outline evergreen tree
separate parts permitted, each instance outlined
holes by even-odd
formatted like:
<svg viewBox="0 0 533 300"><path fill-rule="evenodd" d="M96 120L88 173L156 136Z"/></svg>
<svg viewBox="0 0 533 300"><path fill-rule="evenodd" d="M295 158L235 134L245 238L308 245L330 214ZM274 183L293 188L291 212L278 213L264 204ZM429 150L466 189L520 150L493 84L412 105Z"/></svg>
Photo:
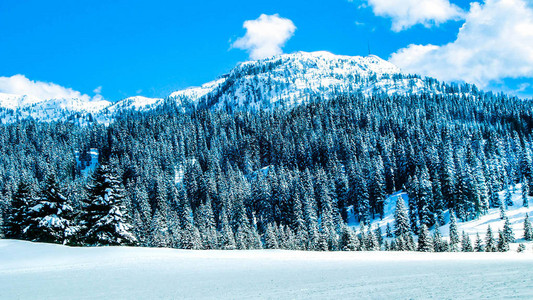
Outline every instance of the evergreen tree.
<svg viewBox="0 0 533 300"><path fill-rule="evenodd" d="M88 188L89 197L84 201L83 210L81 216L81 224L82 228L81 232L82 240L85 244L92 245L132 245L136 244L137 240L131 232L132 227L129 222L129 219L124 202L125 197L121 183L117 177L113 175L107 165L101 164L97 169L93 175L93 182Z"/></svg>
<svg viewBox="0 0 533 300"><path fill-rule="evenodd" d="M505 233L500 230L499 230L498 234L497 247L497 251L501 252L505 252L509 251L509 240L506 239Z"/></svg>
<svg viewBox="0 0 533 300"><path fill-rule="evenodd" d="M442 239L442 235L441 235L439 227L440 227L438 223L435 229L433 237L433 247L435 252L444 252L448 251L448 246L446 242Z"/></svg>
<svg viewBox="0 0 533 300"><path fill-rule="evenodd" d="M490 224L487 229L487 232L485 238L485 252L496 252L497 250L497 243L493 236L492 230L490 226Z"/></svg>
<svg viewBox="0 0 533 300"><path fill-rule="evenodd" d="M278 249L279 247L277 235L275 231L275 227L271 224L268 224L266 232L264 238L264 248L267 249Z"/></svg>
<svg viewBox="0 0 533 300"><path fill-rule="evenodd" d="M476 239L474 249L475 252L484 252L484 246L483 242L478 233L476 235Z"/></svg>
<svg viewBox="0 0 533 300"><path fill-rule="evenodd" d="M524 239L527 241L532 241L533 239L533 233L532 226L527 213L526 214L524 221Z"/></svg>
<svg viewBox="0 0 533 300"><path fill-rule="evenodd" d="M508 207L513 206L512 195L511 190L508 186L505 193L505 206Z"/></svg>
<svg viewBox="0 0 533 300"><path fill-rule="evenodd" d="M521 190L522 194L523 207L529 207L528 194L529 196L529 188L528 181L524 178L522 182Z"/></svg>
<svg viewBox="0 0 533 300"><path fill-rule="evenodd" d="M417 251L424 252L433 252L434 250L433 246L433 242L429 234L428 228L424 223L420 228L418 238L418 246Z"/></svg>
<svg viewBox="0 0 533 300"><path fill-rule="evenodd" d="M506 240L507 241L511 243L512 241L513 243L515 239L514 235L510 222L508 218L505 218L504 226L503 229L503 233Z"/></svg>
<svg viewBox="0 0 533 300"><path fill-rule="evenodd" d="M345 225L342 228L341 235L339 243L339 249L343 251L356 251L358 247L358 241L354 234L352 229Z"/></svg>
<svg viewBox="0 0 533 300"><path fill-rule="evenodd" d="M395 217L395 232L394 232L396 237L404 236L410 233L410 227L408 215L403 200L400 196L397 200L396 204Z"/></svg>
<svg viewBox="0 0 533 300"><path fill-rule="evenodd" d="M500 219L502 219L502 220L506 218L505 208L504 205L501 205L500 208Z"/></svg>
<svg viewBox="0 0 533 300"><path fill-rule="evenodd" d="M390 223L387 223L386 228L386 237L388 238L392 238L393 236L392 230L390 226Z"/></svg>
<svg viewBox="0 0 533 300"><path fill-rule="evenodd" d="M461 251L464 252L473 252L474 250L471 243L470 237L463 231L462 235L461 246Z"/></svg>
<svg viewBox="0 0 533 300"><path fill-rule="evenodd" d="M54 175L48 175L44 188L40 193L40 196L34 201L32 206L29 210L26 215L28 219L28 225L23 232L27 240L34 241L65 244L70 242L71 238L76 234L76 228L73 224L73 209L67 202L66 198L61 192Z"/></svg>
<svg viewBox="0 0 533 300"><path fill-rule="evenodd" d="M454 252L458 251L458 245L460 241L458 231L455 215L453 211L451 211L450 214L450 224L449 228L450 244L450 250Z"/></svg>
<svg viewBox="0 0 533 300"><path fill-rule="evenodd" d="M27 216L32 197L29 185L25 181L21 181L18 186L15 194L13 195L10 208L8 211L7 218L4 222L4 233L6 238L17 239L24 239L24 232L25 228L29 225Z"/></svg>

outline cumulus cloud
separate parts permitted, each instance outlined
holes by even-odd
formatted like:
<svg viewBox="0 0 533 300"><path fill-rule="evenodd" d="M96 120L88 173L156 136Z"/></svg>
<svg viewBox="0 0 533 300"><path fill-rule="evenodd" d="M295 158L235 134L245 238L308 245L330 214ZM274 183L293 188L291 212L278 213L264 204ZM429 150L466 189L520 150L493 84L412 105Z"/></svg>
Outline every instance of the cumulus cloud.
<svg viewBox="0 0 533 300"><path fill-rule="evenodd" d="M85 94L83 94L70 88L66 88L57 84L39 81L34 81L27 78L24 75L18 74L10 77L4 77L0 76L0 93L3 93L19 95L25 95L38 100L57 99L66 99L77 98L86 101L90 101L91 97Z"/></svg>
<svg viewBox="0 0 533 300"><path fill-rule="evenodd" d="M237 40L232 45L232 47L249 51L251 59L260 59L280 54L282 53L282 48L287 41L292 37L296 29L296 27L290 19L282 18L277 14L271 15L262 14L257 20L248 20L244 22L243 26L246 30L246 34Z"/></svg>
<svg viewBox="0 0 533 300"><path fill-rule="evenodd" d="M485 88L509 78L533 78L533 8L527 5L526 0L486 0L483 4L473 2L455 41L441 46L433 45L411 45L392 54L389 60L407 72L426 75L447 81L463 81L473 83Z"/></svg>
<svg viewBox="0 0 533 300"><path fill-rule="evenodd" d="M427 27L445 22L451 20L462 19L463 12L460 8L446 0L365 0L367 5L371 7L375 15L390 18L392 19L392 30L399 31L409 28L417 24L422 24Z"/></svg>

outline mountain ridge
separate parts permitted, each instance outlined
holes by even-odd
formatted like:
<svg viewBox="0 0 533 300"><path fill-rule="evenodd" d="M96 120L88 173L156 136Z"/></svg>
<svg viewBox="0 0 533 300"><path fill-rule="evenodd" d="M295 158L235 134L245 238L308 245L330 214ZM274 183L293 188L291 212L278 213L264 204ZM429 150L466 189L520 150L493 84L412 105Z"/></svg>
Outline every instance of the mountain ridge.
<svg viewBox="0 0 533 300"><path fill-rule="evenodd" d="M108 123L122 113L129 111L146 111L160 106L168 99L181 106L192 106L196 108L205 108L255 111L276 108L289 108L309 102L314 97L329 99L342 94L361 94L367 97L377 93L385 93L389 95L401 94L440 93L439 88L424 80L420 76L403 74L400 69L391 63L373 55L367 57L338 55L326 51L308 52L301 51L289 54L284 54L260 60L239 63L228 73L198 87L192 87L172 92L167 98L150 98L142 96L132 96L113 103L106 100L94 100L85 102L79 99L60 99L38 100L22 95L0 94L0 120L6 124L20 119L29 118L44 121L57 121L74 120L81 124L95 120L101 123Z"/></svg>

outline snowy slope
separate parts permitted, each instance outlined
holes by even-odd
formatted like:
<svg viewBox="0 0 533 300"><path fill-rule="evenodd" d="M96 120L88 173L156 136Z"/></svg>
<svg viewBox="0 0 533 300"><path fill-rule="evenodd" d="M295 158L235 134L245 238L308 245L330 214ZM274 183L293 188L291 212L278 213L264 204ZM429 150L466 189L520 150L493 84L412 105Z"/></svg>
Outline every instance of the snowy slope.
<svg viewBox="0 0 533 300"><path fill-rule="evenodd" d="M423 92L440 93L437 85L432 85L416 76L401 75L401 70L392 64L376 56L360 57L341 56L322 51L320 52L299 52L277 56L261 60L239 63L230 73L199 87L189 88L171 93L168 98L179 105L214 108L230 108L234 110L260 110L276 108L290 108L310 101L317 96L327 99L340 94L360 93L367 96L377 93L400 94L419 93ZM130 97L114 103L98 99L87 101L76 99L35 99L24 95L0 94L0 121L6 123L29 117L45 121L68 120L83 123L96 120L102 123L110 123L119 114L130 111L145 111L156 107L165 102L162 98Z"/></svg>
<svg viewBox="0 0 533 300"><path fill-rule="evenodd" d="M427 299L532 298L533 253L421 253L399 252L311 252L268 250L237 251L187 250L123 247L80 248L0 239L0 299L234 299Z"/></svg>
<svg viewBox="0 0 533 300"><path fill-rule="evenodd" d="M526 213L530 216L530 220L533 220L533 206L526 208L522 206L521 185L517 184L512 190L512 198L514 205L507 208L506 215L508 217L516 239L515 243L510 245L512 250L516 249L519 243L526 243L526 249L533 249L533 243L527 242L523 239L524 233L524 220ZM484 239L489 224L492 230L497 235L498 229L503 229L504 221L500 217L500 208L492 208L483 216L476 220L464 222L457 220L458 229L460 236L464 230L474 242L477 234ZM403 192L398 192L388 197L385 202L384 215L383 219L376 218L371 222L373 228L379 226L385 234L387 223L394 230L394 217L396 202L401 198L405 203L405 207L409 207L408 202L408 195ZM438 228L443 237L449 237L449 212L447 209L444 213L447 223ZM358 230L359 225L352 213L349 213L349 225ZM501 191L499 195L502 201L504 201L505 191ZM529 197L531 204L533 197ZM432 233L436 228L431 228Z"/></svg>

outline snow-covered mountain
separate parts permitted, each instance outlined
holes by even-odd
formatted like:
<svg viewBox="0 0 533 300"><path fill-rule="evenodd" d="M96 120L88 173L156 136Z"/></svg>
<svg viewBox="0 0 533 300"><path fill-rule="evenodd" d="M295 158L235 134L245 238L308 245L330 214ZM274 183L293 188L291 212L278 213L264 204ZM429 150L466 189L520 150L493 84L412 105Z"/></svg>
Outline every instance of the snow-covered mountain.
<svg viewBox="0 0 533 300"><path fill-rule="evenodd" d="M373 55L367 57L353 56L341 56L322 51L320 52L299 52L277 56L261 60L240 63L229 73L201 86L173 92L168 96L168 100L175 101L178 105L213 108L213 109L228 108L235 110L257 110L277 108L289 108L310 101L318 96L327 99L342 94L360 93L367 96L377 93L398 94L429 92L439 93L434 86L417 76L410 76L402 74L400 69L392 64ZM43 121L72 120L81 123L91 120L107 123L119 114L132 110L149 110L164 103L164 99L148 98L140 96L130 97L114 103L102 100L83 101L79 99L61 99L39 100L23 95L0 94L0 121L11 122L18 119L30 117Z"/></svg>
<svg viewBox="0 0 533 300"><path fill-rule="evenodd" d="M49 99L40 99L24 95L19 95L0 93L0 123L9 123L18 120L28 118L44 121L72 120L74 119L79 120L90 119L92 115L96 115L113 103L102 99L95 99L88 101L77 98Z"/></svg>
<svg viewBox="0 0 533 300"><path fill-rule="evenodd" d="M309 101L315 96L320 96L327 99L340 94L347 94L360 93L367 96L375 93L400 94L435 91L433 87L427 86L423 80L416 76L410 76L402 75L400 69L392 64L376 56L360 57L341 56L323 52L300 52L277 56L262 60L245 62L238 65L228 74L213 82L204 85L200 87L172 93L170 98L181 98L185 96L194 104L206 107L223 108L229 107L235 110L249 110L268 109L281 107L290 108Z"/></svg>

